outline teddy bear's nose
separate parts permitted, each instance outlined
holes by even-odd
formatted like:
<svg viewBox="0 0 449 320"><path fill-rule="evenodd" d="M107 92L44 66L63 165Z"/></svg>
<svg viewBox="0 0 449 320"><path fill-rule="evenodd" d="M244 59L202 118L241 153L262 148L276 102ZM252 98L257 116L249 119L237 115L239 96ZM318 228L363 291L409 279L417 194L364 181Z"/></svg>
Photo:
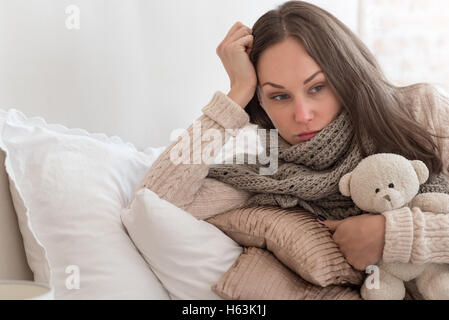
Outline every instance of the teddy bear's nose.
<svg viewBox="0 0 449 320"><path fill-rule="evenodd" d="M386 198L386 200L391 202L391 199L389 195L385 195L384 198L385 200Z"/></svg>

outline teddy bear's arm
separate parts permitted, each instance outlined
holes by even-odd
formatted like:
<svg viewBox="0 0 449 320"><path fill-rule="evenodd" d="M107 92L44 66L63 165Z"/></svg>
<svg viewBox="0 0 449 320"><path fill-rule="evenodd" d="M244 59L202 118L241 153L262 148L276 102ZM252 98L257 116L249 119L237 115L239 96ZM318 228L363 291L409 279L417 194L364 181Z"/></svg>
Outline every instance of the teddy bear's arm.
<svg viewBox="0 0 449 320"><path fill-rule="evenodd" d="M436 214L445 214L449 213L449 195L441 193L424 193L416 196L411 203L410 207L412 208L415 207L420 208L422 211L435 213Z"/></svg>

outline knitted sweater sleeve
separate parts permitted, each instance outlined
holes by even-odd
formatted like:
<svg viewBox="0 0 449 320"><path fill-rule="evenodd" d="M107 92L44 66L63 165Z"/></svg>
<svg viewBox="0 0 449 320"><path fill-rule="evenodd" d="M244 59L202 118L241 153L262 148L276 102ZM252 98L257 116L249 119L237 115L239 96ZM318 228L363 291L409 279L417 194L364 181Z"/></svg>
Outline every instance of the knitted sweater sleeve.
<svg viewBox="0 0 449 320"><path fill-rule="evenodd" d="M386 262L396 262L420 264L429 263L449 263L449 212L446 214L436 214L429 212L424 212L417 208L404 208L383 213L383 215L386 219L386 232L383 259ZM443 136L449 137L449 107L436 95L432 93L423 95L429 103L421 104L420 106L422 110L420 114L427 114L421 118L426 120L426 126ZM438 139L437 143L439 145L444 168L443 172L449 180L449 175L447 170L449 165L449 139Z"/></svg>
<svg viewBox="0 0 449 320"><path fill-rule="evenodd" d="M215 179L207 178L211 159L207 159L203 154L213 155L212 150L219 150L231 137L237 135L238 130L249 124L249 116L243 108L222 92L217 91L210 102L202 109L202 115L174 142L157 158L148 171L138 189L147 188L153 191L161 198L188 212L200 220L204 220L212 216L242 206L249 197L249 193L241 190L237 190ZM178 160L181 153L182 162Z"/></svg>

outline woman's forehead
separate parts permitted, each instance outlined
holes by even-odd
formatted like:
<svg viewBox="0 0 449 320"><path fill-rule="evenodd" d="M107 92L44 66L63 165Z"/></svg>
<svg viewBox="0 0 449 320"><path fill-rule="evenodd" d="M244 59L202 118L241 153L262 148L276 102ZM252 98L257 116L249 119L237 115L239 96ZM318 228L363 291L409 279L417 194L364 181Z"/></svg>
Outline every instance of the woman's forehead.
<svg viewBox="0 0 449 320"><path fill-rule="evenodd" d="M262 53L258 62L257 70L259 79L262 85L266 81L274 82L278 83L282 81L304 81L306 80L315 73L321 70L319 66L298 41L294 40L286 40L267 49Z"/></svg>

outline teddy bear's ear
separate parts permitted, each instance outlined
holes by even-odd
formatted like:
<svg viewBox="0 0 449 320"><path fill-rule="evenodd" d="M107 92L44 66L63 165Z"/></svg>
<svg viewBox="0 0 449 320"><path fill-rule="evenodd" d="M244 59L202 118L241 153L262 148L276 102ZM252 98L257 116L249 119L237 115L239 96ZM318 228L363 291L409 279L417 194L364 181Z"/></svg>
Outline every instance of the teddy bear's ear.
<svg viewBox="0 0 449 320"><path fill-rule="evenodd" d="M342 195L348 197L352 196L351 195L350 186L350 182L352 177L352 173L348 173L342 177L339 183L339 189Z"/></svg>
<svg viewBox="0 0 449 320"><path fill-rule="evenodd" d="M428 169L424 162L423 162L419 160L414 160L416 161L410 161L412 165L414 168L419 180L419 184L421 185L425 183L429 178L429 174L430 174Z"/></svg>

